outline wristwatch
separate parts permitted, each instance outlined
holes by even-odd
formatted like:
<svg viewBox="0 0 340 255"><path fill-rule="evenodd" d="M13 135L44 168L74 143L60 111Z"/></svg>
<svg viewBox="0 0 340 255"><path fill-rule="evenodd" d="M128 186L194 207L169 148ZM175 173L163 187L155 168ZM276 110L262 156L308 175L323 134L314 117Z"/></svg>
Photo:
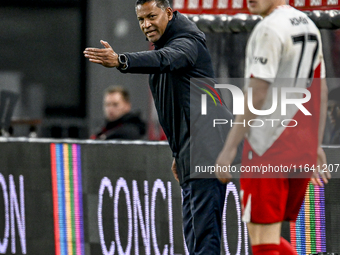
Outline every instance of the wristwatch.
<svg viewBox="0 0 340 255"><path fill-rule="evenodd" d="M119 64L120 64L118 68L122 70L126 70L128 67L128 57L127 59L126 55L122 54L119 54L118 57Z"/></svg>

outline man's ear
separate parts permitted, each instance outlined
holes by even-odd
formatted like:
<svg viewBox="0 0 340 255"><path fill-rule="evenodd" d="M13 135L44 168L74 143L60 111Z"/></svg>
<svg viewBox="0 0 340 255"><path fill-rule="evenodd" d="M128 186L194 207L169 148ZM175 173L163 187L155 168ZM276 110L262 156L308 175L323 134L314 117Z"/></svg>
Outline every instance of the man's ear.
<svg viewBox="0 0 340 255"><path fill-rule="evenodd" d="M167 7L166 11L168 16L168 19L169 21L172 20L173 16L173 11L171 7Z"/></svg>

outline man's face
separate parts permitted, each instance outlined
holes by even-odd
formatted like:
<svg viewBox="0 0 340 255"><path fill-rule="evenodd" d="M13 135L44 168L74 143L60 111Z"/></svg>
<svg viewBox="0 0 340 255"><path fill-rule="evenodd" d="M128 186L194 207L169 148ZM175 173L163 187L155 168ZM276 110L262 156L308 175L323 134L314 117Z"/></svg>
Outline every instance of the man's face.
<svg viewBox="0 0 340 255"><path fill-rule="evenodd" d="M105 95L104 98L104 112L106 120L111 121L117 120L118 119L127 113L131 110L131 106L129 102L125 101L122 95L118 92L113 92L115 93L110 93Z"/></svg>
<svg viewBox="0 0 340 255"><path fill-rule="evenodd" d="M247 0L247 4L249 11L253 14L260 15L264 17L265 16L269 15L277 6L281 4L280 1L276 0Z"/></svg>
<svg viewBox="0 0 340 255"><path fill-rule="evenodd" d="M340 102L333 100L329 100L328 103L328 115L332 124L334 125L338 124L339 126L340 122Z"/></svg>
<svg viewBox="0 0 340 255"><path fill-rule="evenodd" d="M158 41L164 33L168 23L173 17L172 9L170 8L162 9L158 7L155 1L145 2L143 5L136 5L136 12L140 27L142 31L150 42L154 43Z"/></svg>

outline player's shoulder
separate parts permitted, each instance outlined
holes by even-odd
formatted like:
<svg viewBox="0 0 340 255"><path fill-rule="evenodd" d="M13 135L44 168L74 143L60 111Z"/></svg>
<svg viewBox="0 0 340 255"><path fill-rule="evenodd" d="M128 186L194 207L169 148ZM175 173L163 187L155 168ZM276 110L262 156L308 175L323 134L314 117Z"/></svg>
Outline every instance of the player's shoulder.
<svg viewBox="0 0 340 255"><path fill-rule="evenodd" d="M317 28L316 27L314 23L307 15L307 14L288 5L284 5L284 6L277 7L268 17L268 22L272 22L281 28L285 27L286 29L291 30L296 28L313 27Z"/></svg>
<svg viewBox="0 0 340 255"><path fill-rule="evenodd" d="M284 5L276 8L271 14L266 17L258 24L257 31L259 32L264 31L267 33L271 32L276 34L283 38L286 34L288 37L291 33L295 33L299 31L305 31L308 26L308 30L317 29L313 22L305 13L298 10L288 5Z"/></svg>

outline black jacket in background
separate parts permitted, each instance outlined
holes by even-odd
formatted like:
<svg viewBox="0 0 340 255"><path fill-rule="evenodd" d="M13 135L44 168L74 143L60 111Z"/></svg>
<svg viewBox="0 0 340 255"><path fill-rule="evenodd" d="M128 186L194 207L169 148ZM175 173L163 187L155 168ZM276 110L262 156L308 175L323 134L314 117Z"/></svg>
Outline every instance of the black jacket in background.
<svg viewBox="0 0 340 255"><path fill-rule="evenodd" d="M115 121L107 122L100 132L90 137L93 139L97 139L106 140L115 139L134 140L142 138L146 132L146 126L144 122L140 119L139 114L133 113L127 113Z"/></svg>
<svg viewBox="0 0 340 255"><path fill-rule="evenodd" d="M131 53L124 53L128 59L128 68L120 72L131 73L143 73L150 74L149 83L152 92L160 123L166 135L176 161L180 184L196 175L193 168L198 165L213 165L223 145L228 128L223 130L219 127L213 130L211 128L214 114L211 110L209 116L201 116L200 102L202 92L201 88L206 86L200 82L194 82L191 78L208 78L207 81L212 87L214 74L210 55L206 46L204 33L199 30L196 25L179 12L175 11L172 20L170 20L164 33L154 45L156 50ZM208 100L208 110L210 104L214 106L214 110L225 118L232 116L224 104L215 106L212 100ZM193 107L190 109L190 102Z"/></svg>

